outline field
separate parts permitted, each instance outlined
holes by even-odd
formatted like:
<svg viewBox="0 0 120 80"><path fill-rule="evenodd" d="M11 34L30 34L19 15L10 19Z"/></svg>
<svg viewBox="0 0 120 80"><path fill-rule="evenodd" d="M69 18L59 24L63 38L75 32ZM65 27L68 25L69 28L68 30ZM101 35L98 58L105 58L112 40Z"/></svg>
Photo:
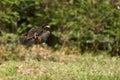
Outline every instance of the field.
<svg viewBox="0 0 120 80"><path fill-rule="evenodd" d="M0 0L0 80L120 80L120 0ZM46 41L46 44L38 44ZM44 26L51 26L48 28ZM48 33L48 32L50 32L50 37ZM23 45L19 44L22 43Z"/></svg>
<svg viewBox="0 0 120 80"><path fill-rule="evenodd" d="M73 54L68 55L64 54L59 54L61 53L57 52L51 55L53 56L50 58L46 57L46 56L38 61L38 60L33 59L29 58L25 60L21 61L17 60L19 61L12 60L6 61L2 63L1 62L0 69L0 80L120 80L120 58L118 57L113 57L109 56L104 53L103 53L100 55L92 55L92 53L88 54L88 53L81 55L71 55ZM50 55L50 53L47 54Z"/></svg>

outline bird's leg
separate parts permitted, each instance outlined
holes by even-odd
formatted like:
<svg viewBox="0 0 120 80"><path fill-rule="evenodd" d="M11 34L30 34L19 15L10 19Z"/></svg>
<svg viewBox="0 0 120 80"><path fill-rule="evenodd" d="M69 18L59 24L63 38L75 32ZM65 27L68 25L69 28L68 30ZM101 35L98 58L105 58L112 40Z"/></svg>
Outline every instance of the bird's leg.
<svg viewBox="0 0 120 80"><path fill-rule="evenodd" d="M42 43L42 39L41 36L37 36L37 40L39 44L43 49L45 47L40 43Z"/></svg>
<svg viewBox="0 0 120 80"><path fill-rule="evenodd" d="M40 44L42 39L41 40L41 36L38 36L37 39L39 44Z"/></svg>

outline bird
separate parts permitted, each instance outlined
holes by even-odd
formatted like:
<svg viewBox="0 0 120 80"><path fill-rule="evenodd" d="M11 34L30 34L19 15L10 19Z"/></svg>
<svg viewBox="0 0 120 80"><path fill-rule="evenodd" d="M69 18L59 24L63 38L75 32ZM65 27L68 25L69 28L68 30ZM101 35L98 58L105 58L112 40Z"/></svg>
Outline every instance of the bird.
<svg viewBox="0 0 120 80"><path fill-rule="evenodd" d="M39 43L37 44L42 44L47 42L47 40L51 33L50 32L50 26L48 25L46 26L45 26L42 28L31 28L27 33L27 34L22 35L22 37L20 39L20 43L25 45L29 45L27 46L34 44Z"/></svg>
<svg viewBox="0 0 120 80"><path fill-rule="evenodd" d="M36 34L35 32L35 37L39 39L37 40L41 43L46 43L47 40L50 35L50 26L45 26L42 30L37 32Z"/></svg>

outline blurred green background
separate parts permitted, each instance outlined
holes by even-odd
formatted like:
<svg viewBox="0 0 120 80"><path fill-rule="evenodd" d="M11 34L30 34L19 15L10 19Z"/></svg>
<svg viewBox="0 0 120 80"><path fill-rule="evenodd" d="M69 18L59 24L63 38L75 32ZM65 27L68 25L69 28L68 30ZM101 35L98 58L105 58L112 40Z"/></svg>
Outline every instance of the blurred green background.
<svg viewBox="0 0 120 80"><path fill-rule="evenodd" d="M97 53L100 51L104 51L109 54L112 55L120 55L120 11L119 6L120 8L120 2L116 0L65 0L1 0L0 3L0 45L4 45L7 46L7 49L13 51L12 49L16 47L15 46L19 44L19 38L21 34L26 32L30 29L34 27L41 27L46 25L50 25L51 27L52 34L58 38L59 38L59 41L61 44L56 43L53 47L57 50L62 49L66 51L66 53L71 54L81 53L81 54L87 51L91 51ZM26 21L24 21L19 26L17 22L22 18L26 18ZM55 41L51 42L54 43L54 42Z"/></svg>

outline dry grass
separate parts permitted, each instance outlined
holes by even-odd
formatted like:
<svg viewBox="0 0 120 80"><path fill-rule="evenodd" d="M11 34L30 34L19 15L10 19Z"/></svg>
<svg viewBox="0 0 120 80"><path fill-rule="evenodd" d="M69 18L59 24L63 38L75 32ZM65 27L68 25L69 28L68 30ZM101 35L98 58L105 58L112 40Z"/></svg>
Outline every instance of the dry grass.
<svg viewBox="0 0 120 80"><path fill-rule="evenodd" d="M120 79L119 74L120 76L120 58L118 57L111 57L105 54L94 56L91 54L85 53L87 54L82 55L78 54L76 55L72 54L66 55L63 49L60 51L55 51L44 45L44 47L40 47L39 45L33 45L32 47L26 48L23 46L19 45L19 47L16 47L16 50L13 50L14 54L16 53L19 59L20 60L10 60L3 62L0 66L0 79L3 80L118 80ZM65 54L62 54L63 53Z"/></svg>

